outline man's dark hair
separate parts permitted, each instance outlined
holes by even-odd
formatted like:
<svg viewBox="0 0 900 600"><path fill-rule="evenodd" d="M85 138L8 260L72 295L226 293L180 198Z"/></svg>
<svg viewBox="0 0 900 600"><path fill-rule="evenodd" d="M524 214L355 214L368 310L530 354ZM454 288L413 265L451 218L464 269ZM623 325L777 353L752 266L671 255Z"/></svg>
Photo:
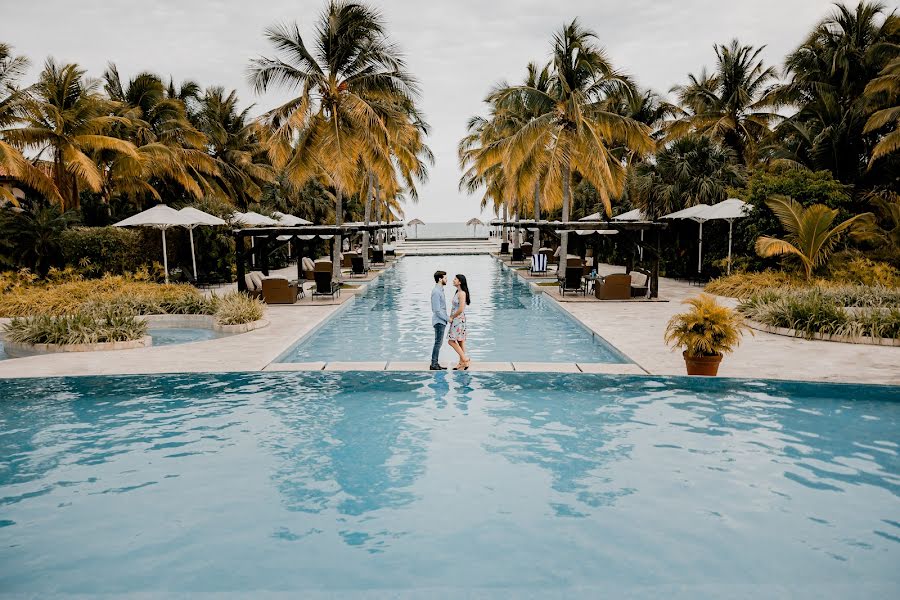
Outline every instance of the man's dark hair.
<svg viewBox="0 0 900 600"><path fill-rule="evenodd" d="M436 283L440 281L442 278L446 276L446 272L444 271L439 271L441 270L434 272L434 279Z"/></svg>

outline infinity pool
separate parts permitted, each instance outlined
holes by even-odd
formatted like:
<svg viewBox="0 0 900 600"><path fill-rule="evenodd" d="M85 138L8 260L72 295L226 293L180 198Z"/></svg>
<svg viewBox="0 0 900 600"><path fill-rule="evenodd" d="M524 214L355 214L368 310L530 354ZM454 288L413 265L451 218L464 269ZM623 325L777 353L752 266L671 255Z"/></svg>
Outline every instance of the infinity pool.
<svg viewBox="0 0 900 600"><path fill-rule="evenodd" d="M232 593L237 597L346 595L419 597L840 598L896 597L900 589L900 392L899 388L584 375L457 373L339 373L317 372L0 380L0 592L46 597L63 593L94 595Z"/></svg>
<svg viewBox="0 0 900 600"><path fill-rule="evenodd" d="M342 361L428 361L434 337L431 321L430 295L434 285L433 274L437 269L448 272L447 299L451 299L454 289L451 284L455 273L463 273L467 278L473 301L467 310L469 352L476 361L575 362L625 363L630 361L602 338L591 333L557 307L543 294L534 294L524 282L489 256L431 256L425 257L406 257L376 281L367 291L308 338L302 340L280 357L279 362ZM457 355L445 343L440 359L445 363Z"/></svg>

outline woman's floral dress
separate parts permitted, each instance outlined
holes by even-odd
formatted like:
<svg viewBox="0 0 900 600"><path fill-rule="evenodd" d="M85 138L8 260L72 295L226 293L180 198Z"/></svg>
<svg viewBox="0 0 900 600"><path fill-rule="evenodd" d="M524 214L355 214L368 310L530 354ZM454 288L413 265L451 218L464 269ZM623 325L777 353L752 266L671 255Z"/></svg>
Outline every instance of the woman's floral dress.
<svg viewBox="0 0 900 600"><path fill-rule="evenodd" d="M449 329L448 339L454 341L466 341L466 322L465 311L457 317L453 319ZM455 313L459 307L459 293L454 294L451 311L451 314Z"/></svg>

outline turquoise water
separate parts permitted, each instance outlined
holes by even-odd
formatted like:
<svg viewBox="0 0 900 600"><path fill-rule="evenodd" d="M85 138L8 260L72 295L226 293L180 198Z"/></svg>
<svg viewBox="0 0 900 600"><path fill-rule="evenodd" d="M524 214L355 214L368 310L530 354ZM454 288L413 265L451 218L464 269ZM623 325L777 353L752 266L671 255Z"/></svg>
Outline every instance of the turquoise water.
<svg viewBox="0 0 900 600"><path fill-rule="evenodd" d="M55 593L168 594L231 591L240 599L284 591L287 596L442 597L841 598L896 597L900 588L900 392L899 388L579 375L456 373L336 373L318 372L0 380L0 591L45 598Z"/></svg>
<svg viewBox="0 0 900 600"><path fill-rule="evenodd" d="M148 333L153 339L152 346L159 346L179 344L216 339L227 336L227 334L223 334L207 328L149 328Z"/></svg>
<svg viewBox="0 0 900 600"><path fill-rule="evenodd" d="M430 256L426 257L406 257L376 281L367 291L310 337L303 340L279 358L280 362L338 361L429 361L434 337L431 321L430 295L434 285L433 273L438 269L448 272L448 285L445 290L448 301L453 295L452 278L462 272L467 278L473 303L466 309L468 328L467 351L475 361L567 362L625 363L630 361L599 336L594 336L566 314L542 294L534 294L524 282L489 256ZM457 355L447 346L446 336L440 359L445 365Z"/></svg>

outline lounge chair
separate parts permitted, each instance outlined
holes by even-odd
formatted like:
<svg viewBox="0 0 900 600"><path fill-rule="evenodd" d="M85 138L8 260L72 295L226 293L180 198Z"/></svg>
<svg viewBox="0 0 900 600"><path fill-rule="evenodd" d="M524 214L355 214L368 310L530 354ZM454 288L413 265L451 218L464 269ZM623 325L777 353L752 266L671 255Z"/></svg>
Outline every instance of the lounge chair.
<svg viewBox="0 0 900 600"><path fill-rule="evenodd" d="M371 260L372 264L385 264L385 259L384 250L372 250L372 258Z"/></svg>
<svg viewBox="0 0 900 600"><path fill-rule="evenodd" d="M262 285L263 281L261 273L253 271L244 275L244 279L248 294L252 297L259 298L262 293Z"/></svg>
<svg viewBox="0 0 900 600"><path fill-rule="evenodd" d="M369 269L365 265L362 256L353 256L351 263L351 271L350 276L352 277L357 275L364 276L368 273Z"/></svg>
<svg viewBox="0 0 900 600"><path fill-rule="evenodd" d="M304 295L302 288L298 283L289 282L286 278L276 277L270 277L263 280L261 290L262 300L268 304L295 304L298 298Z"/></svg>
<svg viewBox="0 0 900 600"><path fill-rule="evenodd" d="M582 272L582 268L579 264L578 266L567 266L565 270L565 277L559 280L560 286L560 294L564 296L566 292L580 293L586 296L587 287Z"/></svg>
<svg viewBox="0 0 900 600"><path fill-rule="evenodd" d="M502 255L509 254L509 242L501 242L500 253Z"/></svg>
<svg viewBox="0 0 900 600"><path fill-rule="evenodd" d="M526 242L521 245L521 249L524 257L530 257L533 253L533 244Z"/></svg>
<svg viewBox="0 0 900 600"><path fill-rule="evenodd" d="M302 269L304 277L307 281L312 281L314 278L315 266L315 262L311 258L307 257L302 257Z"/></svg>
<svg viewBox="0 0 900 600"><path fill-rule="evenodd" d="M333 281L333 264L329 261L320 261L315 264L316 269L314 273L315 285L313 293L313 299L320 296L329 296L333 298L336 295L340 295L341 283Z"/></svg>
<svg viewBox="0 0 900 600"><path fill-rule="evenodd" d="M524 255L523 251L521 247L517 248L513 248L512 251L511 262L524 262Z"/></svg>
<svg viewBox="0 0 900 600"><path fill-rule="evenodd" d="M353 252L346 252L341 255L341 268L351 268L352 264L352 257L357 253Z"/></svg>
<svg viewBox="0 0 900 600"><path fill-rule="evenodd" d="M534 254L532 256L531 275L540 274L545 274L547 271L547 258L546 254L540 253Z"/></svg>
<svg viewBox="0 0 900 600"><path fill-rule="evenodd" d="M630 275L621 273L615 273L607 276L597 282L594 291L595 297L600 300L626 300L631 298L631 279Z"/></svg>

